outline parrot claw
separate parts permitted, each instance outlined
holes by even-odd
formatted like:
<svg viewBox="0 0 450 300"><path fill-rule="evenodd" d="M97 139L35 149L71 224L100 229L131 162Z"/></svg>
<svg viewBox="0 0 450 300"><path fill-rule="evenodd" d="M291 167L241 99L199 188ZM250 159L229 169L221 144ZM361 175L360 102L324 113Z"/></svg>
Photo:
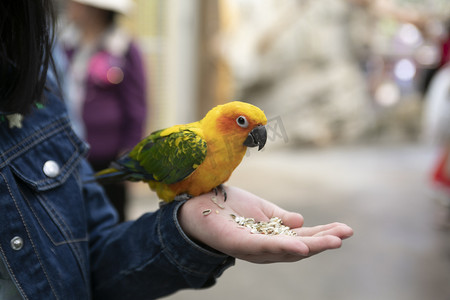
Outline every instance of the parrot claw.
<svg viewBox="0 0 450 300"><path fill-rule="evenodd" d="M213 189L216 196L218 195L219 189L222 194L223 194L224 198L224 202L226 202L227 198L227 194L225 189L223 185L224 184L221 184Z"/></svg>
<svg viewBox="0 0 450 300"><path fill-rule="evenodd" d="M174 201L186 201L192 198L193 198L193 196L187 193L183 193L183 194L176 195L174 198Z"/></svg>

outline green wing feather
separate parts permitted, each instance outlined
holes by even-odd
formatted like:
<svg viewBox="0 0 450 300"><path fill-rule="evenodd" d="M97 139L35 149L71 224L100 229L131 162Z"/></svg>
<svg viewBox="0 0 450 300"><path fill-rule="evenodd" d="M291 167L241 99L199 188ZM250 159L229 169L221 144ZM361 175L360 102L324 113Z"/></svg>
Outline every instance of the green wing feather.
<svg viewBox="0 0 450 300"><path fill-rule="evenodd" d="M165 130L156 131L139 143L128 155L134 163L138 162L141 170L148 175L152 176L153 180L169 184L179 182L187 177L202 163L206 156L207 146L206 141L199 135L192 130L179 128L181 129L166 135L161 135Z"/></svg>

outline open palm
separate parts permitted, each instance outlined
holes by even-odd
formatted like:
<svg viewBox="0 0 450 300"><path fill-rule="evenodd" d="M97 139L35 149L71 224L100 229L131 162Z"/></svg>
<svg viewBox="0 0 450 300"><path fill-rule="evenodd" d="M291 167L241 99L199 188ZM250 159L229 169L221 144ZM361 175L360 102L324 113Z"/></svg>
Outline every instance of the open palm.
<svg viewBox="0 0 450 300"><path fill-rule="evenodd" d="M223 208L217 206L211 200L213 193L205 194L187 201L180 209L178 217L181 225L186 234L196 241L205 244L214 249L234 257L256 263L290 262L300 260L329 249L340 248L343 239L352 236L353 230L347 225L340 223L333 223L311 227L303 227L303 218L300 214L286 211L273 204L246 191L233 187L226 187L228 198L225 204L218 194L217 199ZM297 236L251 234L248 229L239 227L232 219L231 214L253 218L257 221L267 221L272 217L278 217L282 219L284 224L296 232ZM210 211L212 212L203 216L203 211Z"/></svg>

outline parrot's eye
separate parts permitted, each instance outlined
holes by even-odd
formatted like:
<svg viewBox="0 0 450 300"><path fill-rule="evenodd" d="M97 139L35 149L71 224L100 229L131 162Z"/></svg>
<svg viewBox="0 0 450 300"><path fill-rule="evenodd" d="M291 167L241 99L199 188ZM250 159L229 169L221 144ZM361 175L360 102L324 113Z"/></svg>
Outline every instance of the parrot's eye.
<svg viewBox="0 0 450 300"><path fill-rule="evenodd" d="M242 116L239 116L236 120L237 124L241 127L243 128L247 128L248 126L249 125L247 120L246 117Z"/></svg>

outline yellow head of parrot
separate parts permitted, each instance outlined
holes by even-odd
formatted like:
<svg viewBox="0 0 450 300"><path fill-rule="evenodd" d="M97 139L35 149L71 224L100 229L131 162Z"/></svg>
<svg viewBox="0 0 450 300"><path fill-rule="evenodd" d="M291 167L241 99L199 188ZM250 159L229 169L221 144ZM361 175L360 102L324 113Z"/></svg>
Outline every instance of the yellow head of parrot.
<svg viewBox="0 0 450 300"><path fill-rule="evenodd" d="M234 101L216 107L209 111L202 121L203 124L214 124L214 129L219 135L226 136L236 141L240 141L241 144L248 147L256 147L257 145L260 151L264 146L267 139L267 134L265 126L267 123L267 118L262 110L255 106L244 102Z"/></svg>

